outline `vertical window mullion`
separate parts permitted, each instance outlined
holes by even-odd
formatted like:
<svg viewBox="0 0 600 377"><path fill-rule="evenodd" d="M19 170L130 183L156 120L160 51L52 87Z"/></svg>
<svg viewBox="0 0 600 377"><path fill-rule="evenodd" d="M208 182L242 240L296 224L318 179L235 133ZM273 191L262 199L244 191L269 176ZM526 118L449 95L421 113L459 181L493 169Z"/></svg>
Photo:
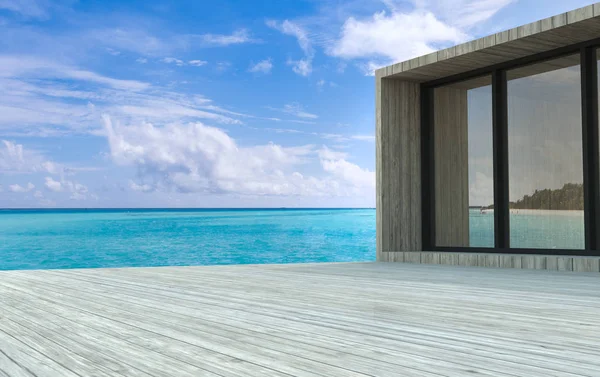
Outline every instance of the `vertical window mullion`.
<svg viewBox="0 0 600 377"><path fill-rule="evenodd" d="M422 209L422 246L423 250L434 250L435 246L435 184L434 127L434 112L433 89L425 86L421 86L421 177Z"/></svg>
<svg viewBox="0 0 600 377"><path fill-rule="evenodd" d="M599 250L600 226L600 191L600 179L599 162L600 158L598 124L598 79L596 49L592 47L583 47L581 52L582 129L583 143L583 158L584 210L585 232L585 250Z"/></svg>
<svg viewBox="0 0 600 377"><path fill-rule="evenodd" d="M494 212L495 246L498 249L506 249L510 247L509 212L508 157L508 108L507 101L508 100L506 70L495 70L492 74L492 99L493 103L492 107L493 121L493 155L494 177Z"/></svg>

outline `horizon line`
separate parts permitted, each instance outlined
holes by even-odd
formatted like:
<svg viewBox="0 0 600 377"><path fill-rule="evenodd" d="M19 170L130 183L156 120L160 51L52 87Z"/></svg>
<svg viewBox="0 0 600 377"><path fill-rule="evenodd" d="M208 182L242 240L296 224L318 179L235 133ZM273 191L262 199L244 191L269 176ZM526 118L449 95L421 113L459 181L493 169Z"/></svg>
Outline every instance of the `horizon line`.
<svg viewBox="0 0 600 377"><path fill-rule="evenodd" d="M361 209L374 209L377 207L15 207L11 208L5 207L0 207L0 211L3 210L146 210L167 209L172 210L183 209L188 210L192 209L222 210L247 209L267 210L286 209Z"/></svg>

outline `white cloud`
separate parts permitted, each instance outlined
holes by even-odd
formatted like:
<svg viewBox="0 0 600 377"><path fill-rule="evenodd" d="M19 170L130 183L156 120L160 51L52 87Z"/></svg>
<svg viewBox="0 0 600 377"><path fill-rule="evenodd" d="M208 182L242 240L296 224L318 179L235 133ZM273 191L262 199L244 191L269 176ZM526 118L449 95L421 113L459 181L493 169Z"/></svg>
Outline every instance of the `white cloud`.
<svg viewBox="0 0 600 377"><path fill-rule="evenodd" d="M30 182L25 186L21 186L18 184L14 184L9 186L9 190L12 192L17 193L24 193L32 191L35 187L35 185Z"/></svg>
<svg viewBox="0 0 600 377"><path fill-rule="evenodd" d="M247 115L227 111L213 104L211 100L195 94L182 94L165 88L155 87L151 90L141 92L136 90L99 86L90 88L84 83L71 82L67 84L60 80L36 76L32 81L27 73L15 72L15 76L4 78L0 75L0 85L4 90L0 91L0 129L3 135L12 137L29 136L43 137L77 133L95 133L102 127L100 114L105 113L142 121L157 121L161 122L209 119L222 123L233 124L242 124L237 118Z"/></svg>
<svg viewBox="0 0 600 377"><path fill-rule="evenodd" d="M181 60L176 58L170 57L166 57L162 59L163 62L169 64L174 64L178 66L182 66L186 64Z"/></svg>
<svg viewBox="0 0 600 377"><path fill-rule="evenodd" d="M218 46L227 46L235 44L239 44L256 42L258 41L250 37L248 30L244 29L240 29L229 35L217 34L209 34L188 36L194 41L200 41L203 45Z"/></svg>
<svg viewBox="0 0 600 377"><path fill-rule="evenodd" d="M69 190L71 193L70 199L73 200L86 200L88 197L88 190L87 186L78 183L72 182L67 181L67 186ZM89 196L93 199L97 199L97 197L94 193Z"/></svg>
<svg viewBox="0 0 600 377"><path fill-rule="evenodd" d="M345 159L346 155L343 153L332 151L326 147L324 147L319 152L320 159L324 170L349 183L358 188L366 188L375 189L375 172L364 169L353 163L349 162Z"/></svg>
<svg viewBox="0 0 600 377"><path fill-rule="evenodd" d="M148 59L146 58L140 58L136 59L136 62L142 64L146 64L148 61Z"/></svg>
<svg viewBox="0 0 600 377"><path fill-rule="evenodd" d="M42 153L33 149L25 148L22 144L18 144L7 140L0 140L0 174L22 174L43 173L50 174L62 177L76 174L77 172L98 170L97 168L89 167L84 167L68 166L52 161Z"/></svg>
<svg viewBox="0 0 600 377"><path fill-rule="evenodd" d="M447 23L463 29L469 29L479 24L488 20L493 16L501 9L518 0L425 0L417 0L416 3L419 8L428 9L437 14Z"/></svg>
<svg viewBox="0 0 600 377"><path fill-rule="evenodd" d="M324 139L331 140L332 140L339 143L341 142L345 142L351 139L345 136L340 134L326 133L317 133L315 132L310 134L317 136L318 136Z"/></svg>
<svg viewBox="0 0 600 377"><path fill-rule="evenodd" d="M55 192L59 192L63 191L63 187L61 182L55 180L51 177L46 177L45 180L45 185L48 190Z"/></svg>
<svg viewBox="0 0 600 377"><path fill-rule="evenodd" d="M81 36L81 40L88 44L92 43L110 47L122 51L130 51L148 57L155 57L169 55L179 52L193 50L197 48L216 47L224 47L232 45L248 43L255 43L260 42L252 37L247 29L241 29L229 34L174 34L162 29L159 37L152 31L134 24L130 27L104 28L95 29L87 31Z"/></svg>
<svg viewBox="0 0 600 377"><path fill-rule="evenodd" d="M377 68L430 53L438 49L439 45L463 43L470 38L469 31L475 26L489 19L499 10L514 1L512 0L441 0L437 1L427 0L414 0L414 8L407 12L405 1L401 4L393 0L386 0L385 3L389 10L378 12L367 18L348 17L341 28L340 34L326 49L329 55L345 59L358 59L362 61L358 66L367 74L371 74Z"/></svg>
<svg viewBox="0 0 600 377"><path fill-rule="evenodd" d="M105 76L89 71L51 61L29 56L0 55L0 77L10 78L13 77L20 77L34 79L48 79L52 78L59 79L69 79L79 81L90 82L103 85L117 89L140 91L148 88L150 84L134 80L127 80L117 79Z"/></svg>
<svg viewBox="0 0 600 377"><path fill-rule="evenodd" d="M32 18L41 19L47 19L49 15L48 11L51 6L51 2L43 0L0 0L0 9L3 9L17 13L23 16Z"/></svg>
<svg viewBox="0 0 600 377"><path fill-rule="evenodd" d="M300 104L296 102L293 103L284 105L284 107L282 111L289 114L294 115L301 118L316 119L318 118L318 116L314 114L306 112Z"/></svg>
<svg viewBox="0 0 600 377"><path fill-rule="evenodd" d="M241 124L241 121L225 116L204 110L200 107L191 106L187 106L171 100L158 98L154 99L149 99L137 105L124 105L122 106L116 105L110 108L112 113L121 114L125 115L131 118L166 121L180 121L186 119L200 118L203 119L209 119L228 124Z"/></svg>
<svg viewBox="0 0 600 377"><path fill-rule="evenodd" d="M350 137L353 139L363 141L367 141L374 142L375 140L375 136L371 135L354 135Z"/></svg>
<svg viewBox="0 0 600 377"><path fill-rule="evenodd" d="M223 62L218 62L216 65L216 70L219 72L223 72L227 70L231 67L232 64L231 63L226 61L221 61Z"/></svg>
<svg viewBox="0 0 600 377"><path fill-rule="evenodd" d="M296 102L295 102L284 105L285 106L282 108L267 107L268 109L282 112L293 115L300 118L313 119L317 119L318 115L307 112L303 109L302 105ZM280 119L276 118L271 118L272 120L281 121ZM297 121L300 122L306 122L304 121ZM311 123L313 122L308 122Z"/></svg>
<svg viewBox="0 0 600 377"><path fill-rule="evenodd" d="M176 41L163 39L155 36L145 30L132 27L128 28L119 27L117 28L111 28L95 29L87 31L82 35L82 39L88 43L93 43L111 47L120 50L133 52L145 56L155 56L168 54L181 47Z"/></svg>
<svg viewBox="0 0 600 377"><path fill-rule="evenodd" d="M122 53L121 52L111 48L106 48L107 53L109 53L109 54L114 56L118 56Z"/></svg>
<svg viewBox="0 0 600 377"><path fill-rule="evenodd" d="M150 192L154 190L154 187L150 185L146 184L138 184L133 181L130 181L129 184L129 188L134 191L146 192Z"/></svg>
<svg viewBox="0 0 600 377"><path fill-rule="evenodd" d="M304 53L304 58L297 60L289 59L287 64L291 65L294 72L302 76L309 76L312 72L312 63L315 53L314 49L306 31L302 27L295 23L288 20L286 20L280 23L272 20L267 21L267 26L275 29L287 35L294 36L297 40L300 47Z"/></svg>
<svg viewBox="0 0 600 377"><path fill-rule="evenodd" d="M320 91L321 90L322 90L324 86L328 85L330 87L337 87L337 84L333 82L322 79L320 80L318 80L316 84Z"/></svg>
<svg viewBox="0 0 600 377"><path fill-rule="evenodd" d="M43 198L43 195L41 191L37 190L36 190L33 195L34 198L41 199Z"/></svg>
<svg viewBox="0 0 600 377"><path fill-rule="evenodd" d="M267 59L263 60L255 64L251 64L250 69L249 67L249 72L266 74L270 73L273 67L273 65L270 58Z"/></svg>
<svg viewBox="0 0 600 377"><path fill-rule="evenodd" d="M367 76L374 76L376 70L378 69L394 63L399 62L399 60L380 60L376 61L370 61L362 63L357 64L357 67Z"/></svg>
<svg viewBox="0 0 600 377"><path fill-rule="evenodd" d="M475 172L474 180L470 183L469 192L469 205L476 205L485 206L493 204L493 193L494 191L493 178L488 176L481 172Z"/></svg>
<svg viewBox="0 0 600 377"><path fill-rule="evenodd" d="M370 173L350 163L331 150L317 152L312 145L285 147L273 143L249 147L241 147L228 135L220 129L197 123L184 125L175 124L159 127L149 124L122 126L116 124L106 115L105 124L112 160L119 165L135 166L141 175L142 182L130 184L130 189L137 191L147 191L151 190L245 195L306 196L342 196L354 195L372 187L362 180ZM314 156L319 156L324 172L329 174L324 178L306 177L295 169L309 163Z"/></svg>
<svg viewBox="0 0 600 377"><path fill-rule="evenodd" d="M302 59L296 61L292 60L288 60L287 63L289 65L293 65L292 70L296 73L302 76L307 76L311 74L312 72L312 59Z"/></svg>
<svg viewBox="0 0 600 377"><path fill-rule="evenodd" d="M18 144L7 140L0 140L0 173L23 173L46 172L52 174L58 174L65 171L65 167L49 160L39 152L34 150L26 149L22 144Z"/></svg>
<svg viewBox="0 0 600 377"><path fill-rule="evenodd" d="M54 192L66 192L71 194L69 198L72 200L84 200L88 198L88 188L84 185L77 182L61 179L61 181L57 181L50 177L45 177L45 185L48 190Z"/></svg>
<svg viewBox="0 0 600 377"><path fill-rule="evenodd" d="M202 60L192 60L188 61L188 64L194 66L198 67L206 65L209 62Z"/></svg>
<svg viewBox="0 0 600 377"><path fill-rule="evenodd" d="M349 59L361 58L376 59L385 59L385 61L401 61L429 53L435 50L430 43L447 42L459 43L467 38L466 34L455 27L449 26L437 19L433 13L422 10L416 10L410 13L388 13L384 11L374 14L371 18L360 20L350 17L343 25L340 37L328 51L333 56ZM373 61L368 64L377 64Z"/></svg>

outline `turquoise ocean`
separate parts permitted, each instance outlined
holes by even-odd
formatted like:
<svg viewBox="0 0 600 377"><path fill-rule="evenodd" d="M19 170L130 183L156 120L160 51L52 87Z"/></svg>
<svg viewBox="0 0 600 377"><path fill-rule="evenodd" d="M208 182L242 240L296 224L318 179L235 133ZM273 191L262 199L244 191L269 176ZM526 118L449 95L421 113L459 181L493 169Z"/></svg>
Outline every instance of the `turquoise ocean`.
<svg viewBox="0 0 600 377"><path fill-rule="evenodd" d="M0 270L160 266L328 262L375 261L375 209L369 209L201 209L132 209L128 210L0 210ZM511 214L511 244L518 247L583 248L583 217L581 213L568 214ZM493 246L493 214L484 214L472 209L470 213L471 246Z"/></svg>
<svg viewBox="0 0 600 377"><path fill-rule="evenodd" d="M273 209L213 210L205 209L133 210L0 210L0 270L13 269L44 269L195 265L367 261L375 260L375 209Z"/></svg>

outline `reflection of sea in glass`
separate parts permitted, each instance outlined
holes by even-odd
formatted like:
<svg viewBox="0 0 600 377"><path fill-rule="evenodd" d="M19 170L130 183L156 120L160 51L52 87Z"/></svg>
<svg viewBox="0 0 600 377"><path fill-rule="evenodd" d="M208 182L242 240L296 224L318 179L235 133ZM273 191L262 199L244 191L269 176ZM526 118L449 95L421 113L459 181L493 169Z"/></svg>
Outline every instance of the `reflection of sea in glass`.
<svg viewBox="0 0 600 377"><path fill-rule="evenodd" d="M548 211L526 210L511 210L510 218L511 226L511 247L518 248L542 248L565 249L584 249L584 222L583 211ZM481 247L493 242L493 233L489 232L489 227L493 227L494 217L493 210L482 214L479 209L470 209L470 242L473 247Z"/></svg>
<svg viewBox="0 0 600 377"><path fill-rule="evenodd" d="M482 211L479 209L470 209L469 213L470 245L472 247L494 247L494 211Z"/></svg>
<svg viewBox="0 0 600 377"><path fill-rule="evenodd" d="M507 71L508 109L509 186L510 216L510 246L515 248L584 249L583 182L581 94L579 55L576 54Z"/></svg>

